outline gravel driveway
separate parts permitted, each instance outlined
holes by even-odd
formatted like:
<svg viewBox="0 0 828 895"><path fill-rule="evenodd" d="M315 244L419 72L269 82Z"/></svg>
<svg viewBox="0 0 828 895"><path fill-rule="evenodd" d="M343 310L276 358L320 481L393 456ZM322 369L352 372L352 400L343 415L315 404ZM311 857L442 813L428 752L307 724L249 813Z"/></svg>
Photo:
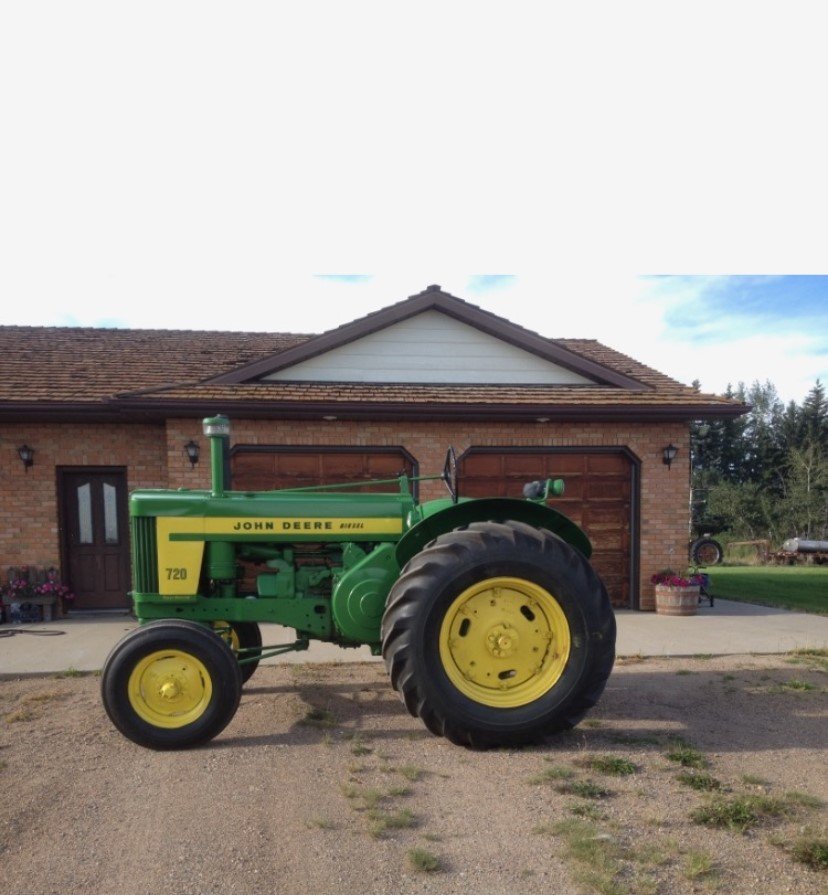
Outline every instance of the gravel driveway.
<svg viewBox="0 0 828 895"><path fill-rule="evenodd" d="M32 678L0 681L0 893L366 893L728 892L825 893L825 874L795 860L792 850L799 840L825 840L826 758L826 659L818 657L747 657L629 660L617 665L600 705L578 729L534 749L471 752L433 737L405 712L378 664L263 666L248 683L236 719L212 745L183 753L153 753L131 744L111 727L101 707L96 676ZM718 795L776 809L743 832L694 824L689 815ZM722 788L709 793L691 788L706 774Z"/></svg>

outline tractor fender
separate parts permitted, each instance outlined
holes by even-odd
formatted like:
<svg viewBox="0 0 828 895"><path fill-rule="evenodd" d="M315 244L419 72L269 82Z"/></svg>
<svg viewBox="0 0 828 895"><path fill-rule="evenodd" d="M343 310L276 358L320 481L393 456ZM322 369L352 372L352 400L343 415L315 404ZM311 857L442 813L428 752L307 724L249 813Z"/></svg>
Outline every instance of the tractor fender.
<svg viewBox="0 0 828 895"><path fill-rule="evenodd" d="M537 528L542 528L552 532L589 558L592 552L591 542L582 529L561 512L536 502L510 498L485 498L481 499L462 500L456 504L448 501L433 501L421 506L424 518L411 527L397 544L396 551L397 562L401 568L430 542L440 535L475 522L491 521L495 522L520 521Z"/></svg>

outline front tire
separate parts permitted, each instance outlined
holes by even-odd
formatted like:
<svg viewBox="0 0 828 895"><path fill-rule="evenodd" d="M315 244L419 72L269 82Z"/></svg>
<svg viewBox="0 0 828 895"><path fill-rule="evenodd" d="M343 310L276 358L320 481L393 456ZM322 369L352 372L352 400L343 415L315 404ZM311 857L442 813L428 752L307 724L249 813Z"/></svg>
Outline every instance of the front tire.
<svg viewBox="0 0 828 895"><path fill-rule="evenodd" d="M144 747L162 750L194 746L212 739L230 722L239 705L242 684L240 668L230 647L210 629L196 623L182 620L162 620L147 624L129 633L115 646L105 662L102 674L102 695L104 706L113 724L127 738Z"/></svg>
<svg viewBox="0 0 828 895"><path fill-rule="evenodd" d="M476 747L523 744L574 726L601 695L614 662L615 620L604 586L583 555L551 532L517 522L475 524L439 537L410 561L391 590L382 626L383 656L393 684L407 706L433 732L458 744Z"/></svg>

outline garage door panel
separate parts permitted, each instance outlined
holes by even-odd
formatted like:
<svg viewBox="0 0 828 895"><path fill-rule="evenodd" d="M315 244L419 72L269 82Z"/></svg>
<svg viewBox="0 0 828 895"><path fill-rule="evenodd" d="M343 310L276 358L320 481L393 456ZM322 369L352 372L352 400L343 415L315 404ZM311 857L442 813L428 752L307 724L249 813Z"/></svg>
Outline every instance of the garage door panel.
<svg viewBox="0 0 828 895"><path fill-rule="evenodd" d="M550 474L556 475L573 474L583 475L585 463L583 455L561 454L549 454L545 458Z"/></svg>
<svg viewBox="0 0 828 895"><path fill-rule="evenodd" d="M403 470L410 475L415 475L414 463L401 448L368 448L356 451L332 448L273 448L257 447L253 450L237 445L231 458L232 482L235 490L265 490L367 481L372 479L397 477ZM396 483L379 486L355 487L353 491L364 490L395 492L399 489Z"/></svg>
<svg viewBox="0 0 828 895"><path fill-rule="evenodd" d="M315 481L320 477L320 465L318 456L306 454L273 454L271 459L273 475L278 478L286 478L292 480L299 479Z"/></svg>
<svg viewBox="0 0 828 895"><path fill-rule="evenodd" d="M590 479L585 490L584 499L589 500L617 500L625 503L629 501L630 493L630 483L613 479Z"/></svg>
<svg viewBox="0 0 828 895"><path fill-rule="evenodd" d="M528 480L545 475L546 471L546 463L538 463L538 458L532 455L517 454L503 456L503 468L504 474L508 477L526 477Z"/></svg>
<svg viewBox="0 0 828 895"><path fill-rule="evenodd" d="M251 453L241 454L234 458L234 472L238 471L246 475L254 475L259 474L268 475L272 475L274 470L274 458L270 455Z"/></svg>
<svg viewBox="0 0 828 895"><path fill-rule="evenodd" d="M629 476L630 460L623 454L617 454L607 453L605 454L590 454L586 455L586 468L589 473L594 474L606 474L615 475L621 478Z"/></svg>

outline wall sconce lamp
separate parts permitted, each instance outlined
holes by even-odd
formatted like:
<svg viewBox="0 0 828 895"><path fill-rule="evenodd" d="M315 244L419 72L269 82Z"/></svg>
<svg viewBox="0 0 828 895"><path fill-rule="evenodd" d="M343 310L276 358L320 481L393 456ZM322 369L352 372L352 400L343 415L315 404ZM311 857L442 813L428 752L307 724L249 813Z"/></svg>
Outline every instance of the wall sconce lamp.
<svg viewBox="0 0 828 895"><path fill-rule="evenodd" d="M25 444L17 449L21 461L23 462L26 473L33 464L34 449Z"/></svg>
<svg viewBox="0 0 828 895"><path fill-rule="evenodd" d="M199 461L200 449L198 444L195 441L191 440L183 446L192 469Z"/></svg>
<svg viewBox="0 0 828 895"><path fill-rule="evenodd" d="M668 466L669 470L678 452L678 448L671 443L667 446L663 448L663 463Z"/></svg>

